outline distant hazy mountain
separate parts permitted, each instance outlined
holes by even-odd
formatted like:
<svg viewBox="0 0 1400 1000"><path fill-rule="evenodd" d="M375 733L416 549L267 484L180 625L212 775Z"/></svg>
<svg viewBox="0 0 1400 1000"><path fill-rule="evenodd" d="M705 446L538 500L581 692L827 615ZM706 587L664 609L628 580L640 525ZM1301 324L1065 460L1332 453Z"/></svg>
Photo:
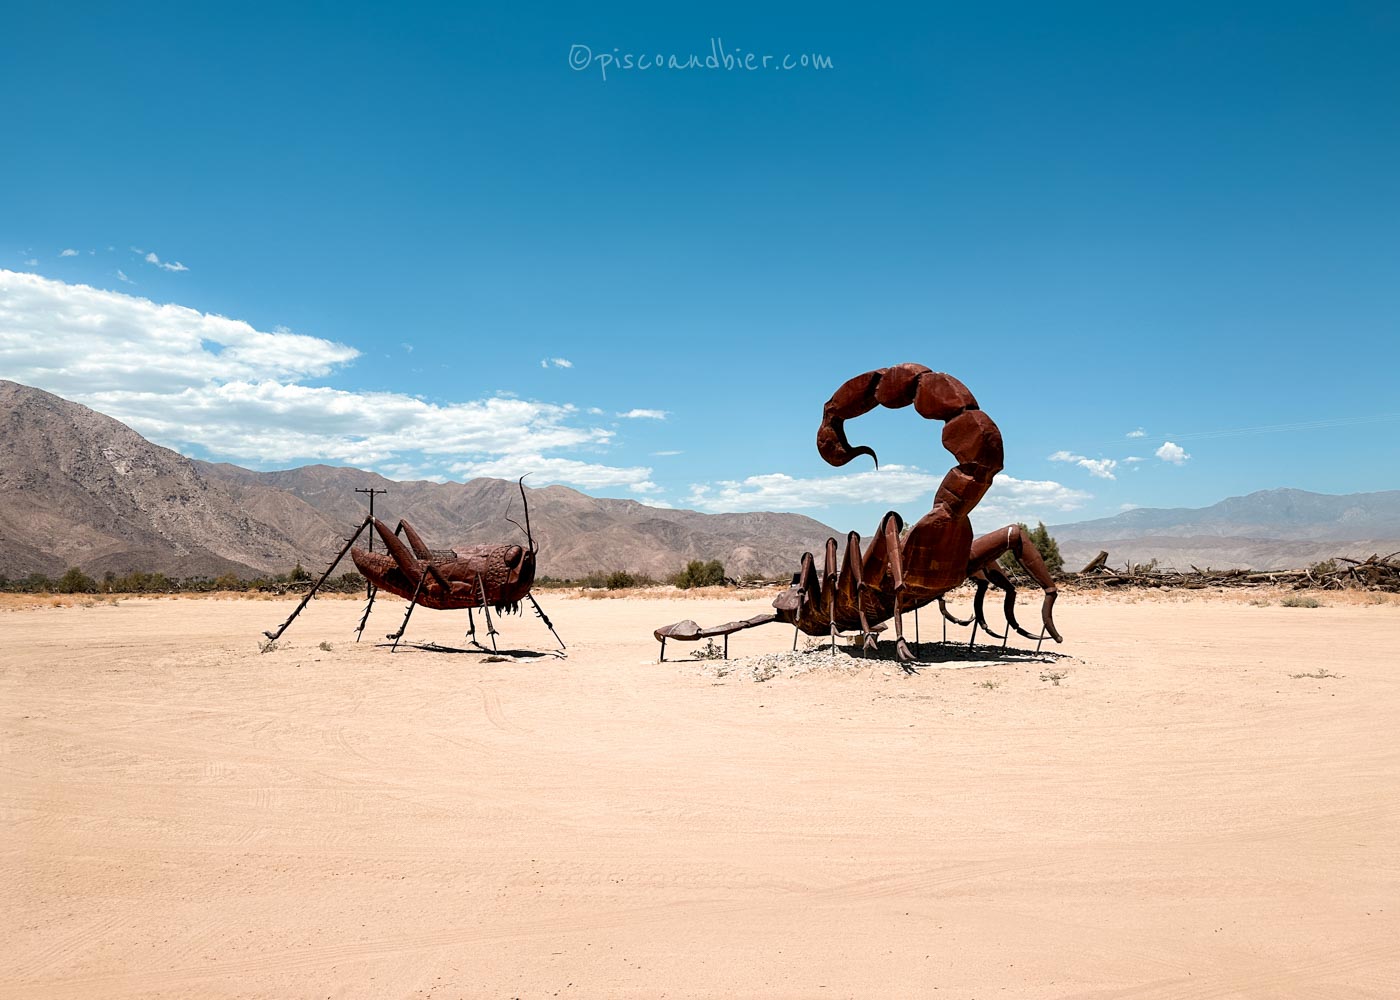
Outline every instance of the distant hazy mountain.
<svg viewBox="0 0 1400 1000"><path fill-rule="evenodd" d="M517 539L520 532L505 520L508 514L523 522L516 484L487 478L464 483L396 482L366 471L320 465L269 473L192 460L150 442L116 420L41 390L0 380L0 574L17 577L34 571L54 575L75 564L91 574L145 570L183 576L286 571L298 562L316 572L338 551L340 537L361 520L367 507L355 487L388 489L376 502L376 513L390 524L409 518L433 547ZM594 498L562 486L528 489L532 529L542 547L539 572L563 578L600 570L625 569L661 576L678 570L689 558L720 559L732 575L756 572L780 578L796 568L803 550L817 551L833 530L811 518L790 514L713 514L652 508L634 501Z"/></svg>
<svg viewBox="0 0 1400 1000"><path fill-rule="evenodd" d="M1271 569L1294 568L1337 555L1362 556L1400 550L1400 490L1346 495L1327 495L1292 489L1274 489L1233 497L1204 508L1138 508L1107 518L1050 526L1069 568L1079 568L1101 549L1109 550L1111 565L1126 559L1141 563L1156 558L1162 566Z"/></svg>

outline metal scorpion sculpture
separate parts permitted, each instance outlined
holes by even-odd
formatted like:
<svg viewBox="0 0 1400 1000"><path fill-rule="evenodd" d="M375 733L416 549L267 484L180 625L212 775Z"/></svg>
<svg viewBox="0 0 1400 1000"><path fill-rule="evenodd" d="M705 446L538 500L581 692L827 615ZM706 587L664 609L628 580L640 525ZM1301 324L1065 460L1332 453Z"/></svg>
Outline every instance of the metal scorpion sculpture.
<svg viewBox="0 0 1400 1000"><path fill-rule="evenodd" d="M987 626L982 603L989 584L1005 591L1004 608L1009 626L1024 637L1039 640L1046 634L1062 643L1051 614L1058 590L1036 547L1015 524L974 539L969 516L1003 466L1003 445L999 429L960 380L918 364L906 363L861 374L845 382L825 404L817 439L818 452L827 463L839 467L864 454L879 462L871 447L850 445L843 424L880 406L899 408L912 405L921 417L943 421L942 443L957 461L937 489L932 509L906 533L899 513L888 512L864 552L859 534L851 531L838 568L838 541L828 538L820 573L812 553L804 553L791 587L774 599L775 613L705 629L688 620L655 630L664 655L666 638L690 641L709 636L726 636L734 632L780 620L811 636L829 635L834 643L836 632L860 630L867 652L878 648L874 631L893 618L896 639L895 652L905 670L912 673L915 657L904 639L902 614L936 601L944 618L962 626L973 623L951 616L943 600L948 592L970 578L976 587L974 621L996 638L1005 637ZM1010 551L1044 591L1041 613L1044 632L1038 637L1022 628L1015 619L1015 587L996 565L998 558Z"/></svg>
<svg viewBox="0 0 1400 1000"><path fill-rule="evenodd" d="M565 645L532 593L538 548L530 530L528 506L522 479L518 484L524 508L525 526L506 518L524 533L526 544L475 545L460 551L430 549L405 519L393 530L370 513L347 539L339 553L282 625L264 634L270 642L276 641L313 597L347 552L369 583L367 603L356 632L357 643L365 627L378 590L384 589L409 601L400 630L387 636L397 648L416 605L436 610L467 609L469 622L468 640L482 650L486 648L477 641L473 609L480 608L485 613L487 630L494 653L498 634L491 617L491 607L500 615L520 612L521 602L527 600L563 649ZM372 526L389 551L381 553L353 546L360 535Z"/></svg>

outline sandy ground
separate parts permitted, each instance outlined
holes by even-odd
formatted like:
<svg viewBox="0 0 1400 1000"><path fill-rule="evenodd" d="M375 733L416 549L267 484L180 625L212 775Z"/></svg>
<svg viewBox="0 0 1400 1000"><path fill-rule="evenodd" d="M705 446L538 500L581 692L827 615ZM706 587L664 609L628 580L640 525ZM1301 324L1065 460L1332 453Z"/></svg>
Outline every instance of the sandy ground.
<svg viewBox="0 0 1400 1000"><path fill-rule="evenodd" d="M286 602L174 600L0 611L0 995L19 997L762 997L1389 998L1400 995L1400 606L1254 607L1237 599L1121 600L1066 596L1057 609L1068 659L928 669L908 679L884 663L817 669L757 684L741 664L657 663L652 627L686 617L710 624L762 612L764 602L567 599L541 594L570 648L568 658L507 659L351 642L357 602L318 600L271 653L258 653L258 632L285 617ZM463 614L418 612L409 637L460 645ZM502 637L510 647L548 649L552 641L537 620L509 618ZM735 655L787 649L792 633L775 626L733 638ZM383 603L370 623L375 638L397 626L403 605Z"/></svg>

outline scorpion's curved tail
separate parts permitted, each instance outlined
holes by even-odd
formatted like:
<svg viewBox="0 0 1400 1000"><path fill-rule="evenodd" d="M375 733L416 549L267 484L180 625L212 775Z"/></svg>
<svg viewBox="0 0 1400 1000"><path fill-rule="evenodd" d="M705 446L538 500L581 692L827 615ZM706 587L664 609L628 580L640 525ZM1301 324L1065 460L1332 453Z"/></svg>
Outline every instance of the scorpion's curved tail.
<svg viewBox="0 0 1400 1000"><path fill-rule="evenodd" d="M873 448L849 444L843 423L880 406L901 408L912 404L919 416L946 422L941 439L958 464L948 471L935 496L934 508L943 507L951 518L966 517L992 485L993 477L1003 468L1003 446L1000 431L990 417L981 411L973 395L962 382L950 375L917 364L905 363L864 373L846 381L825 404L822 422L817 435L817 449L824 460L835 467L844 465L860 455L869 455L879 464Z"/></svg>

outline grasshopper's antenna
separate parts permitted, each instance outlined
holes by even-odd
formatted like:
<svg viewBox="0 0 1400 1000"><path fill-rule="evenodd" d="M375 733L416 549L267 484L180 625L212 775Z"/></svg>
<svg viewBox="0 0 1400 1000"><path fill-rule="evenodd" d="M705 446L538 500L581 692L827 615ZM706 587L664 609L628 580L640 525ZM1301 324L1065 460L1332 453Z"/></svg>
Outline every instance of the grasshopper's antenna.
<svg viewBox="0 0 1400 1000"><path fill-rule="evenodd" d="M506 520L522 530L527 536L527 542L532 553L538 552L538 548L534 542L531 534L528 507L528 501L523 486L523 480L526 476L521 476L518 482L524 509L525 525L522 529L520 524L511 518L507 517Z"/></svg>

